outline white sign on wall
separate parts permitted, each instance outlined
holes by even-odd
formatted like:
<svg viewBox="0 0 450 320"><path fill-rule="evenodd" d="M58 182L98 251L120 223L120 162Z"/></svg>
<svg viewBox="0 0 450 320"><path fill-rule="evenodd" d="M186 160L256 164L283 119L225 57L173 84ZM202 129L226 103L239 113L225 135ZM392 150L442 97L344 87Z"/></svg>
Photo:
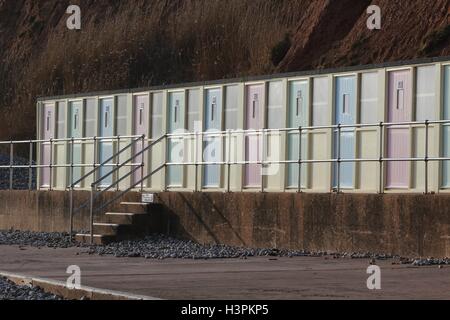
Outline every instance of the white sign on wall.
<svg viewBox="0 0 450 320"><path fill-rule="evenodd" d="M142 203L153 203L154 201L154 194L144 193L142 195L142 200L141 198Z"/></svg>

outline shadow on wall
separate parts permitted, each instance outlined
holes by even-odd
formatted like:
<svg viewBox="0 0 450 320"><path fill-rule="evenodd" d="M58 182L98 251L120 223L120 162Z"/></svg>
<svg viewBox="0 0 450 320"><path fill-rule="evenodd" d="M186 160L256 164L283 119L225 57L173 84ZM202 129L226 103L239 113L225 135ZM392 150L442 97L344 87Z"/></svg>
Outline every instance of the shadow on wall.
<svg viewBox="0 0 450 320"><path fill-rule="evenodd" d="M199 243L263 248L300 249L315 251L342 252L363 252L382 253L414 257L443 257L450 256L450 194L431 195L415 194L350 194L246 193L188 193L164 192L157 195L158 202L165 206L163 214L154 219L148 229L150 232L166 233L172 236L189 239ZM67 232L69 225L69 193L61 191L0 191L0 229L48 232ZM75 216L75 230L88 230L89 222L89 210L85 209ZM89 200L90 192L76 191L74 199L78 205ZM129 193L123 201L139 202L140 193ZM107 209L113 212L120 212L120 203ZM115 196L115 192L105 195L105 202ZM98 213L94 219L101 218L102 213Z"/></svg>

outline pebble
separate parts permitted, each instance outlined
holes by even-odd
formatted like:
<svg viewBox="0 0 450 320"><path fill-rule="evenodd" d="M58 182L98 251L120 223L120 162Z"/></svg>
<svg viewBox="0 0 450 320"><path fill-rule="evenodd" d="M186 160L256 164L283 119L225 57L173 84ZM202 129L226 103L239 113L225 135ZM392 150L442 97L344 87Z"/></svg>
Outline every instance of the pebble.
<svg viewBox="0 0 450 320"><path fill-rule="evenodd" d="M38 232L18 231L14 231L0 231L0 245L18 245L22 251L25 246L39 248L43 247L56 248L65 248L72 247L77 245L71 242L68 234L64 233L50 233Z"/></svg>
<svg viewBox="0 0 450 320"><path fill-rule="evenodd" d="M412 265L417 266L439 266L450 265L450 260L449 258L439 259L431 258L427 258L429 259L415 259L412 261Z"/></svg>
<svg viewBox="0 0 450 320"><path fill-rule="evenodd" d="M40 300L38 301L47 300L63 300L63 298L49 293L44 292L42 289L36 287L26 286L21 286L17 285L5 278L0 277L0 300Z"/></svg>
<svg viewBox="0 0 450 320"><path fill-rule="evenodd" d="M69 235L65 233L45 233L10 231L0 231L0 245L18 245L22 247L35 247L63 248L76 247L86 249L89 255L112 256L119 258L125 257L161 260L168 259L190 259L195 260L224 259L231 258L246 259L252 257L278 258L283 257L319 257L337 259L368 259L370 263L376 263L380 260L394 260L393 263L415 265L413 266L450 265L450 259L436 259L432 258L426 259L410 259L393 255L377 254L366 252L346 252L342 253L334 252L299 250L291 250L268 248L251 248L230 246L218 244L200 244L190 240L177 239L163 235L151 235L139 240L132 240L117 242L106 245L100 245L78 244L70 241Z"/></svg>

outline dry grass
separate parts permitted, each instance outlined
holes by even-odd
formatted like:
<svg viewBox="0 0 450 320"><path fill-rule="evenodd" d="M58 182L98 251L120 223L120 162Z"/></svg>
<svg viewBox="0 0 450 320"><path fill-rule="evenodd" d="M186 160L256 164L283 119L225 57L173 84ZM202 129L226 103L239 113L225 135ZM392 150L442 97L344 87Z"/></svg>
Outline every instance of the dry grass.
<svg viewBox="0 0 450 320"><path fill-rule="evenodd" d="M282 56L272 60L272 52L285 40L286 34L291 34L295 50L290 50L285 60L302 60L300 64L289 64L282 70L291 71L297 65L318 67L317 48L322 48L319 55L327 64L338 65L341 57L354 57L355 63L367 60L369 50L386 43L390 49L389 39L394 39L389 32L374 44L367 40L362 49L351 46L361 38L356 31L350 38L344 31L338 38L328 22L336 15L336 2L327 0L99 0L0 0L0 119L8 125L0 126L0 139L27 139L35 136L35 97L102 90L121 89L154 85L265 74L280 70L272 63L282 60ZM82 2L82 31L67 31L65 9L69 4L76 4ZM352 29L354 20L359 20L360 29L366 27L356 11L348 16L341 17ZM403 55L413 55L417 50L407 41L396 49ZM373 59L387 55L380 49ZM386 2L387 9L394 7L394 2ZM323 10L326 6L328 14L323 18ZM351 43L346 46L341 44L345 39ZM304 44L309 51L301 53ZM306 30L311 31L314 36L310 38ZM441 9L445 1L439 0ZM283 47L282 54L290 48ZM351 54L344 50L351 47ZM398 30L393 27L386 30Z"/></svg>
<svg viewBox="0 0 450 320"><path fill-rule="evenodd" d="M105 1L89 1L82 6L83 22L82 31L70 32L66 30L64 12L60 13L62 18L53 26L46 30L38 49L31 47L23 60L18 63L16 58L11 57L11 70L5 71L11 77L0 82L2 92L10 90L1 103L5 120L11 123L20 119L16 127L0 128L0 138L26 138L34 136L34 109L36 96L49 95L144 86L268 73L274 69L271 60L271 51L287 34L295 29L302 17L302 5L309 5L309 1L275 0L203 0ZM36 21L29 28L35 28ZM51 3L57 0L46 0Z"/></svg>

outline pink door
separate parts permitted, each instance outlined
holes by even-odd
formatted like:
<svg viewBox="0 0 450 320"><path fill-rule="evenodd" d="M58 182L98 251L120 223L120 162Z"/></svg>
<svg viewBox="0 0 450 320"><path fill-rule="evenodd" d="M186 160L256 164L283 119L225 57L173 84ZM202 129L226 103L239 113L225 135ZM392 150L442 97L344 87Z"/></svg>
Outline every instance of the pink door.
<svg viewBox="0 0 450 320"><path fill-rule="evenodd" d="M412 120L412 88L411 73L409 70L389 72L388 112L388 122L408 122ZM410 147L410 141L409 126L392 126L387 128L387 158L409 158L411 154ZM389 162L387 165L386 188L409 188L410 180L410 163L407 161L398 161L396 162Z"/></svg>
<svg viewBox="0 0 450 320"><path fill-rule="evenodd" d="M41 125L42 139L47 141L54 138L55 116L55 104L44 104ZM50 142L43 142L41 148L41 165L50 165L52 157L52 147ZM43 188L51 188L50 180L51 182L51 171L49 167L42 167L40 173L40 186Z"/></svg>
<svg viewBox="0 0 450 320"><path fill-rule="evenodd" d="M149 99L148 95L141 95L139 96L135 96L134 107L134 135L144 135L148 138L149 110ZM134 172L134 182L137 183L143 178L141 169ZM142 140L136 143L134 149L136 154L143 150ZM142 163L145 158L144 154L140 154L134 159L133 163ZM142 186L146 186L145 181ZM144 147L148 144L144 143ZM145 170L144 175L145 177Z"/></svg>
<svg viewBox="0 0 450 320"><path fill-rule="evenodd" d="M247 86L246 91L246 130L252 130L263 129L263 109L265 105L265 88L263 83L259 85L251 85ZM261 161L261 142L262 140L261 135L247 134L245 138L245 155L246 161L253 162ZM261 185L262 181L261 165L254 163L250 164L247 164L245 170L245 187L257 187Z"/></svg>

